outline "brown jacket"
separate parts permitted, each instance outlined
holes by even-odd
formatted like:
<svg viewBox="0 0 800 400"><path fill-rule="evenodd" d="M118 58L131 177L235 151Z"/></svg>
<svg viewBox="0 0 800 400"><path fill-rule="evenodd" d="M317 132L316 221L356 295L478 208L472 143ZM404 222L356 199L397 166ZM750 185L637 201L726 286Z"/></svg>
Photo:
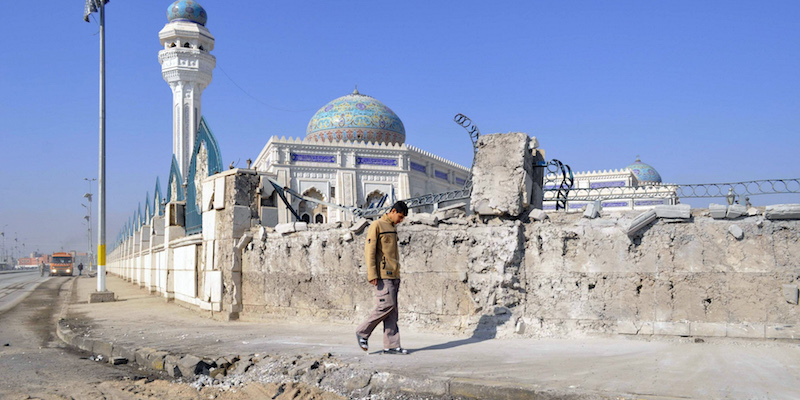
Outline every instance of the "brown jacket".
<svg viewBox="0 0 800 400"><path fill-rule="evenodd" d="M365 243L365 259L368 275L368 281L375 279L400 279L400 266L398 254L397 234L396 227L389 217L385 214L379 219L375 221L370 225Z"/></svg>

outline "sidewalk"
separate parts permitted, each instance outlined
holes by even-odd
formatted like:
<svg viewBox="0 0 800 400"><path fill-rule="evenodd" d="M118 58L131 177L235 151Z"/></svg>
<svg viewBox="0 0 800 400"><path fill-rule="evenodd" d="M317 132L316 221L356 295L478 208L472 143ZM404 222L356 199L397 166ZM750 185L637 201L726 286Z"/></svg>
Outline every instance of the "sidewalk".
<svg viewBox="0 0 800 400"><path fill-rule="evenodd" d="M370 341L371 351L367 355L356 345L355 325L317 324L296 324L283 321L259 322L221 322L205 317L199 312L170 303L116 277L108 276L107 287L116 294L118 302L87 304L88 294L95 290L96 279L76 278L73 287L74 293L59 325L59 336L68 343L106 356L126 356L130 362L175 372L187 370L178 359L187 354L210 360L237 355L308 355L319 358L329 353L342 365L369 372L366 378L353 371L344 386L360 394L384 390L436 396L450 395L477 398L615 399L619 398L642 399L800 399L800 344L793 342L764 342L710 339L697 343L692 339L591 338L579 339L498 339L484 340L402 330L402 342L412 353L406 356L374 354L382 345L380 326Z"/></svg>

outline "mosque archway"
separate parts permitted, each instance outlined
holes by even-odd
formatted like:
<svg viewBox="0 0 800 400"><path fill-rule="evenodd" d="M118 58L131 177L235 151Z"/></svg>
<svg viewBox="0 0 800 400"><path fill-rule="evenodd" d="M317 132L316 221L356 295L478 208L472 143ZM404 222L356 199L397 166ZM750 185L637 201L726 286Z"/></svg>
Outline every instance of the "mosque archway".
<svg viewBox="0 0 800 400"><path fill-rule="evenodd" d="M366 198L365 205L367 208L371 208L374 204L375 207L380 207L380 203L385 194L379 190L375 190L368 194Z"/></svg>
<svg viewBox="0 0 800 400"><path fill-rule="evenodd" d="M300 202L298 209L298 213L300 213L305 222L324 223L327 219L327 206L304 200ZM325 201L325 196L319 190L314 187L311 187L301 194L304 196L322 201ZM309 220L305 220L307 216ZM312 221L312 215L314 216Z"/></svg>

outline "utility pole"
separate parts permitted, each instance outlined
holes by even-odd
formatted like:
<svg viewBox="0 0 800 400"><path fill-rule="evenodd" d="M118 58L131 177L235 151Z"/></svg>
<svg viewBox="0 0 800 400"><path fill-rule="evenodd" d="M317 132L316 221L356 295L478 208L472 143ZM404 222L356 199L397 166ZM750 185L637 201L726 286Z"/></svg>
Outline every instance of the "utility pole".
<svg viewBox="0 0 800 400"><path fill-rule="evenodd" d="M5 229L8 225L9 224L5 224L3 227L3 231L1 233L0 231L0 235L2 235L3 240L2 257L2 261L0 261L0 263L7 263L6 245L5 238Z"/></svg>
<svg viewBox="0 0 800 400"><path fill-rule="evenodd" d="M89 249L88 256L89 260L88 271L92 271L94 263L93 251L92 228L92 182L97 180L95 178L84 178L84 180L88 182L89 186L89 192L83 195L88 199L89 205L88 209L89 215L88 213Z"/></svg>
<svg viewBox="0 0 800 400"><path fill-rule="evenodd" d="M106 145L105 140L106 121L105 104L105 18L104 7L108 0L86 0L86 7L84 13L84 20L88 22L90 13L99 11L100 62L99 98L99 163L98 186L98 248L97 291L90 294L89 302L99 302L114 301L114 293L106 290L106 251L105 238L106 216L106 204L105 149Z"/></svg>

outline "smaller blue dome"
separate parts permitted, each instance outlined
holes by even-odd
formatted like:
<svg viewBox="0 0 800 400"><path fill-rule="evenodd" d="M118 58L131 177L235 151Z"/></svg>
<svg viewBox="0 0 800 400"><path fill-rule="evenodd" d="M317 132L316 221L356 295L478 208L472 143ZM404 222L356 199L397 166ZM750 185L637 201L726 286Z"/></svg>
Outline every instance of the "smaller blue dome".
<svg viewBox="0 0 800 400"><path fill-rule="evenodd" d="M168 7L167 14L169 22L178 21L187 21L196 23L205 26L207 19L207 14L203 7L195 1L189 0L177 0Z"/></svg>
<svg viewBox="0 0 800 400"><path fill-rule="evenodd" d="M640 184L648 182L655 183L662 183L662 179L659 173L651 166L643 162L637 157L634 163L627 166L626 168L631 170L636 178Z"/></svg>

